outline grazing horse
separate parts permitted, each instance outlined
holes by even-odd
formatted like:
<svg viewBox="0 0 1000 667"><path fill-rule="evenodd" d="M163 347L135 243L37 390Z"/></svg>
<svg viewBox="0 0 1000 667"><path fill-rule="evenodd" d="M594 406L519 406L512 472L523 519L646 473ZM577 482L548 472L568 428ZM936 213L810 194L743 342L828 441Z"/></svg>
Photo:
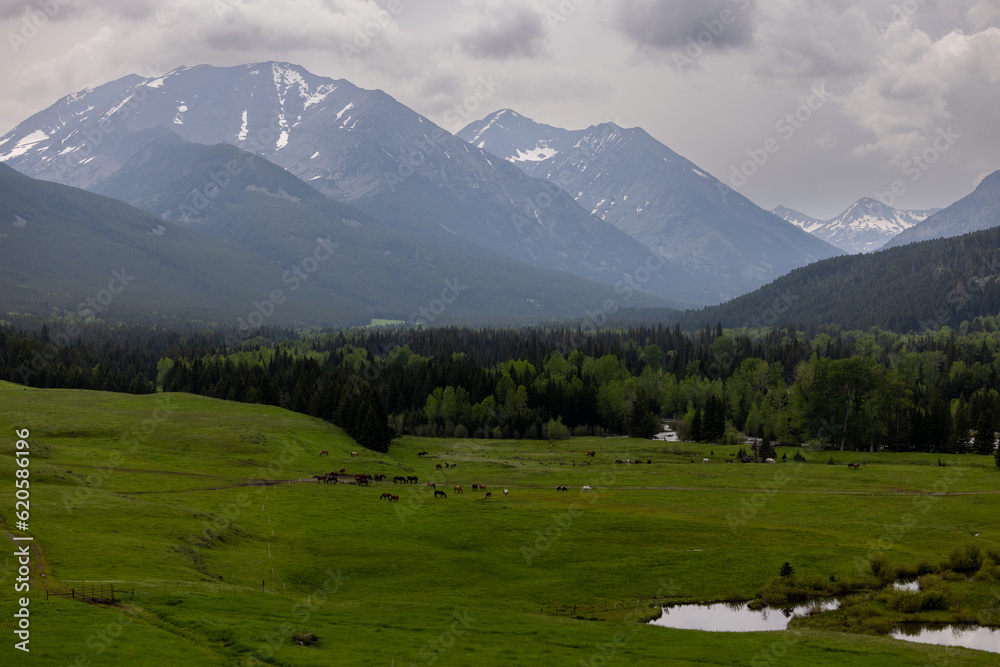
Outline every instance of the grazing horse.
<svg viewBox="0 0 1000 667"><path fill-rule="evenodd" d="M623 464L624 462L624 461L620 459L616 459L615 462L615 464Z"/></svg>
<svg viewBox="0 0 1000 667"><path fill-rule="evenodd" d="M346 468L341 468L339 471L341 474L346 473Z"/></svg>
<svg viewBox="0 0 1000 667"><path fill-rule="evenodd" d="M487 491L484 497L485 498L490 498L492 497L492 493L491 491Z"/></svg>
<svg viewBox="0 0 1000 667"><path fill-rule="evenodd" d="M428 452L424 451L417 453L418 456L424 456L428 455Z"/></svg>
<svg viewBox="0 0 1000 667"><path fill-rule="evenodd" d="M373 479L378 482L384 481L387 477L385 474L376 474Z"/></svg>
<svg viewBox="0 0 1000 667"><path fill-rule="evenodd" d="M351 453L351 457L358 457L359 455L359 453L355 451L352 451Z"/></svg>
<svg viewBox="0 0 1000 667"><path fill-rule="evenodd" d="M438 463L440 464L436 464L436 469L441 469L443 468L442 464Z"/></svg>
<svg viewBox="0 0 1000 667"><path fill-rule="evenodd" d="M327 449L324 449L320 451L319 456L329 456L329 453Z"/></svg>
<svg viewBox="0 0 1000 667"><path fill-rule="evenodd" d="M442 490L435 490L434 495L435 498L442 497L447 498L446 493Z"/></svg>
<svg viewBox="0 0 1000 667"><path fill-rule="evenodd" d="M556 491L568 491L568 488L565 486L557 486Z"/></svg>
<svg viewBox="0 0 1000 667"><path fill-rule="evenodd" d="M592 488L589 486L583 486L582 489L582 491L592 491Z"/></svg>
<svg viewBox="0 0 1000 667"><path fill-rule="evenodd" d="M477 484L473 484L472 487L473 490L477 490L479 489L479 485Z"/></svg>
<svg viewBox="0 0 1000 667"><path fill-rule="evenodd" d="M379 499L381 500L386 499L390 501L391 501L392 497L392 494L388 493L382 493Z"/></svg>
<svg viewBox="0 0 1000 667"><path fill-rule="evenodd" d="M320 474L322 475L314 475L313 477L319 482L325 482L327 476L324 474Z"/></svg>
<svg viewBox="0 0 1000 667"><path fill-rule="evenodd" d="M590 457L594 457L596 455L596 451L592 450L587 452L586 456Z"/></svg>
<svg viewBox="0 0 1000 667"><path fill-rule="evenodd" d="M337 473L332 471L324 476L324 483L331 483L331 482L336 484L338 480Z"/></svg>
<svg viewBox="0 0 1000 667"><path fill-rule="evenodd" d="M734 463L734 460L729 458L725 459L725 461L728 464Z"/></svg>
<svg viewBox="0 0 1000 667"><path fill-rule="evenodd" d="M436 488L436 483L432 481L433 482L428 482L427 487L430 488Z"/></svg>
<svg viewBox="0 0 1000 667"><path fill-rule="evenodd" d="M459 485L458 485L454 487L454 491L458 493L463 493L463 488Z"/></svg>
<svg viewBox="0 0 1000 667"><path fill-rule="evenodd" d="M504 497L507 497L508 495L508 490L506 489L503 490Z"/></svg>
<svg viewBox="0 0 1000 667"><path fill-rule="evenodd" d="M389 502L397 502L399 501L399 497L400 496L393 494L389 500Z"/></svg>
<svg viewBox="0 0 1000 667"><path fill-rule="evenodd" d="M775 459L771 458L767 458L766 460L765 458L765 463L773 464L776 463Z"/></svg>
<svg viewBox="0 0 1000 667"><path fill-rule="evenodd" d="M356 481L356 484L360 486L367 486L369 485L369 481L367 477L362 477Z"/></svg>
<svg viewBox="0 0 1000 667"><path fill-rule="evenodd" d="M406 482L409 483L417 483L418 481L418 477L416 476L407 476L406 478Z"/></svg>
<svg viewBox="0 0 1000 667"><path fill-rule="evenodd" d="M703 458L702 461L702 463L710 463L710 459L708 458Z"/></svg>
<svg viewBox="0 0 1000 667"><path fill-rule="evenodd" d="M406 483L407 481L405 477L403 476L394 476L393 478L393 482L394 484L401 483Z"/></svg>
<svg viewBox="0 0 1000 667"><path fill-rule="evenodd" d="M847 465L849 469L860 469L860 464L852 462L851 462L847 464Z"/></svg>

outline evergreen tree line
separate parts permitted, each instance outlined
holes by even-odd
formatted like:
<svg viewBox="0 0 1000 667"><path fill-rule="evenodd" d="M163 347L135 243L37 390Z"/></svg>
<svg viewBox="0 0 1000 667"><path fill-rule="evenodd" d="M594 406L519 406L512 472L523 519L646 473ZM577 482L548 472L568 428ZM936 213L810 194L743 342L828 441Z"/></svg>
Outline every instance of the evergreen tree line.
<svg viewBox="0 0 1000 667"><path fill-rule="evenodd" d="M394 435L554 438L577 434L627 434L649 438L664 419L675 419L680 432L689 439L727 443L749 435L778 444L814 443L844 449L991 453L1000 412L998 334L994 319L984 319L960 328L905 335L880 330L842 331L836 327L808 329L725 330L719 325L688 334L663 326L589 332L567 329L449 329L340 331L306 335L276 329L234 348L226 346L224 335L210 331L187 334L139 328L87 330L70 343L54 344L48 327L28 333L0 327L0 378L43 386L146 392L158 385L165 391L183 391L232 400L280 406L341 424L361 445L384 452Z"/></svg>

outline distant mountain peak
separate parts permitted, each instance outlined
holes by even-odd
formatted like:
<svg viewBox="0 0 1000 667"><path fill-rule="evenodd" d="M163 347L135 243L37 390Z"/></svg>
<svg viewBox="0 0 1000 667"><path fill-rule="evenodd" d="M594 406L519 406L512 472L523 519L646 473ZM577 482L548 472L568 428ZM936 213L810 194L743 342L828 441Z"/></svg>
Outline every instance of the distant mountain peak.
<svg viewBox="0 0 1000 667"><path fill-rule="evenodd" d="M813 235L824 240L841 249L851 253L860 253L871 252L878 249L889 240L927 218L934 211L909 211L896 209L872 198L864 197L852 204L836 217L828 220L816 219L784 206L779 206L771 211L780 217Z"/></svg>

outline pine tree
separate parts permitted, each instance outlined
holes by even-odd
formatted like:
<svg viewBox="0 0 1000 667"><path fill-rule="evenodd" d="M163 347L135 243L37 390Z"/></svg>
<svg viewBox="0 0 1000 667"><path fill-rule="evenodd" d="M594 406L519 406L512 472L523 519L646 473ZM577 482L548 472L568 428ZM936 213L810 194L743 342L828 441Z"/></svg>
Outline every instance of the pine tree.
<svg viewBox="0 0 1000 667"><path fill-rule="evenodd" d="M977 454L984 455L988 455L994 452L995 438L994 425L990 415L986 412L982 412L977 422L973 445L973 451Z"/></svg>

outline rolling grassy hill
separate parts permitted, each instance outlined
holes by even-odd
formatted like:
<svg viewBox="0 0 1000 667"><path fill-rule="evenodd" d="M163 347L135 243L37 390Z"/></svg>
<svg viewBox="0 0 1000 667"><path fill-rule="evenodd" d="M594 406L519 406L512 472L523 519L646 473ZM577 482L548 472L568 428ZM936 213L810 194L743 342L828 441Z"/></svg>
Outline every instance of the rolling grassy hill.
<svg viewBox="0 0 1000 667"><path fill-rule="evenodd" d="M35 390L0 382L0 470L5 480L13 479L15 429L29 429L33 544L32 659L59 665L86 658L92 664L298 664L580 664L613 657L629 664L730 664L765 657L779 644L788 651L776 664L862 665L889 660L895 665L994 664L996 655L807 629L786 633L708 633L664 629L636 622L656 615L660 602L748 598L788 560L801 572L846 576L890 522L924 501L931 509L917 513L917 528L895 539L889 556L901 562L940 557L978 532L983 547L1000 545L991 507L996 474L982 457L956 458L943 496L924 496L945 478L929 455L870 454L861 472L825 465L826 451L800 466L690 465L693 456L721 460L708 446L619 439L580 439L555 443L403 439L387 456L362 451L336 427L288 411L177 394L134 396L71 390ZM420 485L319 485L308 476L342 467L354 471L420 476ZM115 606L87 604L44 595L98 583L138 592ZM614 466L619 456L653 460L652 466ZM751 525L731 524L749 502L754 507ZM13 507L13 483L0 488L2 507ZM436 500L424 483L433 479L449 498ZM6 589L13 583L9 556L0 575ZM485 483L495 494L488 501L469 487ZM15 608L9 597L0 606L6 625ZM377 499L386 490L401 496L395 505ZM5 663L14 655L10 641L0 648ZM11 533L10 513L3 509L4 531ZM569 485L571 493L556 493L556 484Z"/></svg>

